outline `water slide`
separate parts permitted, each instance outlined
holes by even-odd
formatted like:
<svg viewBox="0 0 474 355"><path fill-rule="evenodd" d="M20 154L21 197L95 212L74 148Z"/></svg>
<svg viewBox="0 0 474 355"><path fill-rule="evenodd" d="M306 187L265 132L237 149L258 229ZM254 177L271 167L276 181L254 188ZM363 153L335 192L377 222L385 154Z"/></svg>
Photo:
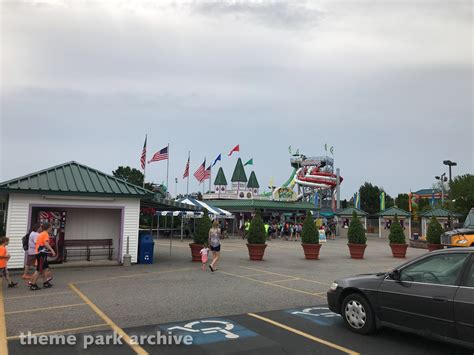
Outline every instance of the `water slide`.
<svg viewBox="0 0 474 355"><path fill-rule="evenodd" d="M294 179L297 171L297 168L293 168L292 174L291 175L287 181L281 186L286 187L288 187L291 183L291 186L292 188L295 182L294 183Z"/></svg>

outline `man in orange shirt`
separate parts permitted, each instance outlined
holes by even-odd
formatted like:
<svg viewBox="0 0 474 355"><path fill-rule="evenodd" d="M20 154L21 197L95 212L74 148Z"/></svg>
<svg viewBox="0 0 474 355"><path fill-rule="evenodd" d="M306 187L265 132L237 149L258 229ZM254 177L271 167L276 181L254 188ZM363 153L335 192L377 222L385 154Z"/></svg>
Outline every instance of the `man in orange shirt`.
<svg viewBox="0 0 474 355"><path fill-rule="evenodd" d="M42 286L45 288L53 287L50 282L53 278L49 270L49 266L47 261L48 251L51 252L52 256L55 256L55 252L49 243L49 234L51 230L51 224L48 222L44 222L42 225L42 232L37 236L36 243L36 262L37 260L36 270L32 278L30 285L30 290L34 291L40 289L36 283L41 273L44 281Z"/></svg>
<svg viewBox="0 0 474 355"><path fill-rule="evenodd" d="M9 238L5 237L1 237L0 240L0 275L4 276L8 283L8 287L11 288L15 287L18 284L13 282L9 276L8 270L7 267L7 263L10 258L10 254L8 252L7 248L6 248L9 242Z"/></svg>

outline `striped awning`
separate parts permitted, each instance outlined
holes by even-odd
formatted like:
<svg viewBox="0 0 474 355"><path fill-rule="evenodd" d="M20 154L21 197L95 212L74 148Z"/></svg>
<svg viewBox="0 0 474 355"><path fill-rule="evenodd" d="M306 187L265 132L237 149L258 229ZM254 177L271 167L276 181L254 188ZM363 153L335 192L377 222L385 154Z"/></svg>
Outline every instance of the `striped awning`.
<svg viewBox="0 0 474 355"><path fill-rule="evenodd" d="M228 211L211 205L206 203L207 202L197 200L191 197L187 197L177 201L183 204L186 204L205 209L209 212L208 213L214 216L218 216L231 217L232 213Z"/></svg>

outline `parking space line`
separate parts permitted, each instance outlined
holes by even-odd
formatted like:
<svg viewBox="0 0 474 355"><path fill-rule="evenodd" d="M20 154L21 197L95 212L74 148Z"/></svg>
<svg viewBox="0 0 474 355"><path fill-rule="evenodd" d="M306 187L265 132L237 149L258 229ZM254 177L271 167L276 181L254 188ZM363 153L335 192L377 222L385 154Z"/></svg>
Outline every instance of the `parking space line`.
<svg viewBox="0 0 474 355"><path fill-rule="evenodd" d="M177 272L195 270L195 268L184 268L180 269L175 269L162 271L150 272L140 273L127 275L115 276L104 278L86 280L74 282L74 285L88 283L102 281L118 279L123 278L130 278L142 276L151 276L161 274Z"/></svg>
<svg viewBox="0 0 474 355"><path fill-rule="evenodd" d="M292 281L299 280L301 279L294 277L296 278L291 278L282 280L270 281L268 282L270 283L274 283L281 282Z"/></svg>
<svg viewBox="0 0 474 355"><path fill-rule="evenodd" d="M282 274L268 271L259 269L242 266L239 266L239 267L251 270L272 274L284 277L290 277L292 278L296 276ZM299 278L299 280L316 283L326 286L327 286L331 285L329 283L325 283L315 280L307 279L303 278Z"/></svg>
<svg viewBox="0 0 474 355"><path fill-rule="evenodd" d="M289 290L295 292L306 294L308 295L320 297L326 300L326 297L313 293L293 288L280 285L269 282L253 279L249 277L245 277L240 275L230 273L222 271L218 271L221 273L232 276L237 277L256 282L264 284Z"/></svg>
<svg viewBox="0 0 474 355"><path fill-rule="evenodd" d="M70 291L65 291L67 292L48 293L37 293L33 295L16 296L10 297L5 297L4 300L10 300L27 298L40 297L47 297L59 295L70 294L75 294Z"/></svg>
<svg viewBox="0 0 474 355"><path fill-rule="evenodd" d="M269 275L265 273L256 273L258 274L253 274L241 275L239 276L247 277L260 276L265 275Z"/></svg>
<svg viewBox="0 0 474 355"><path fill-rule="evenodd" d="M101 327L104 327L108 325L105 323L100 323L102 324L98 324L80 327L72 328L68 328L50 331L45 332L41 332L32 334L32 336L36 336L52 334L56 334L70 332ZM15 340L20 338L19 334L18 336L11 336L7 337L7 340Z"/></svg>
<svg viewBox="0 0 474 355"><path fill-rule="evenodd" d="M319 343L348 354L353 355L359 355L359 353L341 346L325 340L314 336L299 330L288 326L270 319L253 313L248 313L249 316L256 318L268 323L296 334L304 337L308 339Z"/></svg>
<svg viewBox="0 0 474 355"><path fill-rule="evenodd" d="M44 307L40 308L30 309L15 311L6 312L5 315L17 314L22 313L34 312L48 310L64 308L76 307L81 306L85 306L88 304L84 303L77 303L79 304L62 305L58 306Z"/></svg>
<svg viewBox="0 0 474 355"><path fill-rule="evenodd" d="M0 354L8 355L7 335L6 330L6 323L4 307L3 292L3 281L4 280L0 281Z"/></svg>
<svg viewBox="0 0 474 355"><path fill-rule="evenodd" d="M91 309L112 328L112 330L122 337L123 340L139 355L149 355L139 344L134 343L125 331L116 324L101 310L83 293L72 283L68 286L75 292L76 292L83 301L88 304Z"/></svg>

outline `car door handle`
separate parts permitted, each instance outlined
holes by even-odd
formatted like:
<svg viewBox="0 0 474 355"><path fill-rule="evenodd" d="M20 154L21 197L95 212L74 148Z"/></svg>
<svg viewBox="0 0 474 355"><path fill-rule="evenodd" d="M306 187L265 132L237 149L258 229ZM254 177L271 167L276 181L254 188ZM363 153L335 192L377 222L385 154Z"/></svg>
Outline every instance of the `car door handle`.
<svg viewBox="0 0 474 355"><path fill-rule="evenodd" d="M432 301L441 302L445 302L448 300L444 297L436 296L432 298L434 300Z"/></svg>

